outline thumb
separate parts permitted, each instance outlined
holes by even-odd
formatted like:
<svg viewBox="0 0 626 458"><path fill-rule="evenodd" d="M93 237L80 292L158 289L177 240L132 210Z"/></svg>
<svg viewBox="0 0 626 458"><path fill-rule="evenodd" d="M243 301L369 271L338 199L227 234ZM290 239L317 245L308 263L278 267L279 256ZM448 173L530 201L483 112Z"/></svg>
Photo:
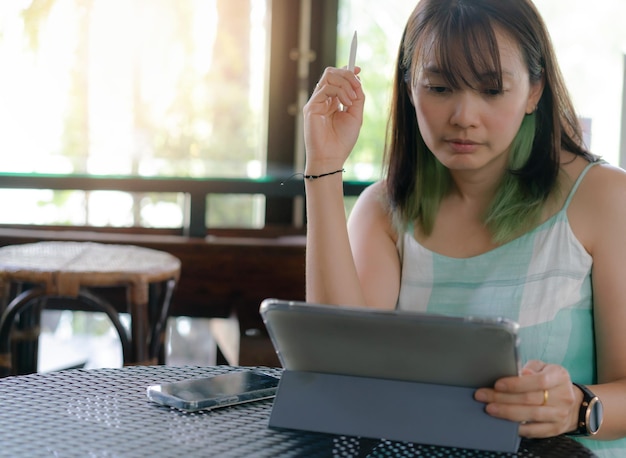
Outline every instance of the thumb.
<svg viewBox="0 0 626 458"><path fill-rule="evenodd" d="M530 375L535 374L541 371L547 365L543 362L538 360L531 360L526 363L522 369L521 374L522 375Z"/></svg>

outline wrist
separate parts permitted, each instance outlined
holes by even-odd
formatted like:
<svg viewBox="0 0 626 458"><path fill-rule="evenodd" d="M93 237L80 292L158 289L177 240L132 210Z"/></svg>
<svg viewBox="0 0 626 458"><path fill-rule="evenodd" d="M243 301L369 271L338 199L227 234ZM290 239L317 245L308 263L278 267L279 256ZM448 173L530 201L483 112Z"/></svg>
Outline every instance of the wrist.
<svg viewBox="0 0 626 458"><path fill-rule="evenodd" d="M304 179L309 180L313 180L333 175L341 174L346 171L342 167L341 169L333 170L334 171L325 172L318 174L303 174Z"/></svg>
<svg viewBox="0 0 626 458"><path fill-rule="evenodd" d="M344 169L344 162L335 160L330 160L326 161L307 161L305 165L304 175L319 175L330 172L338 170Z"/></svg>
<svg viewBox="0 0 626 458"><path fill-rule="evenodd" d="M572 383L571 385L574 396L574 401L571 408L569 418L568 429L566 429L566 434L573 432L577 430L579 425L579 416L580 408L582 404L583 400L583 393L576 385Z"/></svg>
<svg viewBox="0 0 626 458"><path fill-rule="evenodd" d="M597 434L602 424L603 416L603 405L599 398L586 386L575 383L573 383L579 393L577 396L577 400L582 396L580 404L578 404L578 420L575 428L565 434L576 436L591 436Z"/></svg>

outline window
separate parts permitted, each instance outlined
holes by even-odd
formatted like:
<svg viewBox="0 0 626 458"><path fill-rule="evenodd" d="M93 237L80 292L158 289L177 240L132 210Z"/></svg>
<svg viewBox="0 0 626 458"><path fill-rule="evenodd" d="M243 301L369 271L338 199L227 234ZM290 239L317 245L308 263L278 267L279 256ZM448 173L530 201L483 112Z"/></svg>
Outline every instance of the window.
<svg viewBox="0 0 626 458"><path fill-rule="evenodd" d="M574 0L566 4L558 0L534 0L549 29L563 75L579 115L587 120L590 128L587 133L591 150L613 164L619 165L622 110L622 94L625 74L623 64L626 47L626 31L621 24L621 20L626 14L626 3L621 0Z"/></svg>
<svg viewBox="0 0 626 458"><path fill-rule="evenodd" d="M13 154L3 154L3 172L123 176L214 177L259 177L265 174L267 131L269 12L266 0L35 0L3 2L0 26L0 57L5 63L0 78L0 121L3 127L0 150ZM116 225L178 226L182 224L181 196L175 193L133 195L112 191L68 192L8 190L3 201L16 203L12 216L23 215L23 222ZM229 222L218 218L224 208L242 207L249 216L236 218L243 226L256 223L263 198L237 196L214 201L216 225ZM28 201L32 211L23 211Z"/></svg>
<svg viewBox="0 0 626 458"><path fill-rule="evenodd" d="M267 70L266 57L268 12L264 1L150 0L69 0L35 1L24 7L25 2L6 2L0 49L3 61L8 62L0 76L3 103L0 110L4 134L0 138L2 150L21 152L4 158L4 171L49 173L53 172L102 175L259 177L264 173L267 93Z"/></svg>
<svg viewBox="0 0 626 458"><path fill-rule="evenodd" d="M0 150L3 154L2 173L22 174L26 177L42 174L71 174L79 176L173 177L189 180L264 180L270 177L285 177L305 167L300 109L326 65L346 65L351 36L356 29L359 39L357 59L367 97L364 124L356 148L346 164L345 180L370 181L380 178L390 91L398 45L405 22L417 2L364 0L18 0L0 3L0 56L4 65L0 77ZM619 161L624 52L626 48L626 31L617 23L626 13L626 4L621 0L574 0L574 4L551 0L534 0L547 22L574 103L586 126L590 149L616 165ZM0 189L0 198L5 203L0 223L117 226L179 227L185 223L187 198L183 191L125 192L103 190ZM236 193L207 196L205 222L208 227L259 227L276 224L303 224L302 198Z"/></svg>

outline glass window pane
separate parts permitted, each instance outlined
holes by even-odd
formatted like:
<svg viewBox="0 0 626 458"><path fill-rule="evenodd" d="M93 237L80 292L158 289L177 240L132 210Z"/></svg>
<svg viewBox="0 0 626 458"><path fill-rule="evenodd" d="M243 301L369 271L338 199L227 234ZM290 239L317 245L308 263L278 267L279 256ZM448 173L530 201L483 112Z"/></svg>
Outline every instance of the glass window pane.
<svg viewBox="0 0 626 458"><path fill-rule="evenodd" d="M269 4L264 0L37 0L0 2L0 58L4 64L0 77L0 110L2 171L20 173L200 177L260 177L266 169L269 31ZM10 195L20 211L4 212L1 223L165 227L182 227L185 207L182 194L136 194L108 191L7 190L2 195ZM245 221L245 228L263 216L264 205L254 204L254 214L221 216L224 211L210 217L215 226L224 226L230 221ZM249 206L236 205L231 211L249 211Z"/></svg>
<svg viewBox="0 0 626 458"><path fill-rule="evenodd" d="M44 189L0 189L0 202L2 202L2 212L0 212L0 224L27 224L50 225L54 224L67 225L86 225L85 198L85 193L81 191L56 191Z"/></svg>
<svg viewBox="0 0 626 458"><path fill-rule="evenodd" d="M626 30L623 26L623 19L626 15L626 3L622 0L573 0L566 2L555 0L534 0L548 27L565 80L579 115L592 124L589 135L591 150L615 165L619 164L620 131L622 112L622 96L624 72L624 54L626 50Z"/></svg>
<svg viewBox="0 0 626 458"><path fill-rule="evenodd" d="M207 201L207 213L206 224L208 228L244 228L255 229L262 228L264 224L265 195L252 195L216 194L208 196Z"/></svg>
<svg viewBox="0 0 626 458"><path fill-rule="evenodd" d="M129 193L117 191L59 191L43 189L0 189L0 200L3 204L3 210L0 214L0 224L68 225L77 226L87 225L98 227L130 227L137 226L153 228L182 228L184 219L185 198L182 193Z"/></svg>
<svg viewBox="0 0 626 458"><path fill-rule="evenodd" d="M378 0L340 0L339 7L338 41L337 46L337 66L347 65L351 39L356 29L358 37L358 47L356 64L363 68L360 76L366 96L366 102L363 125L356 146L346 165L346 178L366 181L380 179L386 127L388 117L389 101L399 43L406 20L415 6L415 2L402 0L389 0L382 2Z"/></svg>
<svg viewBox="0 0 626 458"><path fill-rule="evenodd" d="M0 123L3 127L0 150L20 153L3 155L3 171L20 172L187 176L200 177L215 176L246 177L251 163L265 162L268 18L266 1L260 0L51 0L0 2L0 58L4 65L0 77Z"/></svg>

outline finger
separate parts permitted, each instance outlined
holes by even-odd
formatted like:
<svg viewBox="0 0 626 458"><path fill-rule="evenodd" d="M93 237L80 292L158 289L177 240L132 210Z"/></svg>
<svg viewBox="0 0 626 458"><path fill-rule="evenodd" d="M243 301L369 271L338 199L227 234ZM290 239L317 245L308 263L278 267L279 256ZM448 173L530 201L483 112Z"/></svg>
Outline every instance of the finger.
<svg viewBox="0 0 626 458"><path fill-rule="evenodd" d="M364 94L360 93L357 97L352 105L345 107L345 111L362 121L364 109L364 104L365 98Z"/></svg>
<svg viewBox="0 0 626 458"><path fill-rule="evenodd" d="M555 406L540 406L504 404L488 404L485 408L486 412L492 416L517 422L534 423L553 423L562 417L562 409Z"/></svg>
<svg viewBox="0 0 626 458"><path fill-rule="evenodd" d="M518 434L523 437L533 438L552 437L563 433L563 424L561 420L563 417L563 411L557 407L536 407L492 405L486 407L486 412L495 417L500 418L519 423L519 427Z"/></svg>
<svg viewBox="0 0 626 458"><path fill-rule="evenodd" d="M356 76L360 72L360 68L355 69L355 72L344 69L340 69L329 67L324 72L322 76L317 83L317 87L320 88L327 84L341 87L347 91L354 91L361 87L360 79Z"/></svg>
<svg viewBox="0 0 626 458"><path fill-rule="evenodd" d="M328 99L337 99L342 104L346 106L351 106L357 98L357 94L351 89L348 93L342 88L328 84L324 84L317 88L311 98L314 103L326 103Z"/></svg>
<svg viewBox="0 0 626 458"><path fill-rule="evenodd" d="M558 424L549 422L524 422L519 425L518 434L523 437L528 438L540 438L553 437L558 435L562 433L560 429Z"/></svg>
<svg viewBox="0 0 626 458"><path fill-rule="evenodd" d="M540 366L526 367L526 373L519 377L507 377L497 380L494 386L495 390L501 392L520 393L534 391L542 391L546 389L552 389L560 385L569 384L570 380L569 374L566 369L561 366L550 364L545 364L538 372L534 372L534 369Z"/></svg>
<svg viewBox="0 0 626 458"><path fill-rule="evenodd" d="M320 78L320 80L323 80L337 76L344 78L352 83L354 87L360 85L360 80L356 76L360 74L362 69L357 65L353 71L348 70L347 67L340 68L332 67L327 67Z"/></svg>
<svg viewBox="0 0 626 458"><path fill-rule="evenodd" d="M357 93L357 97L349 103L344 103L340 97L326 97L322 92L322 95L315 95L310 98L304 110L306 115L313 115L314 114L327 116L339 111L350 114L354 118L362 123L363 111L364 110L365 96L363 92L359 90ZM329 90L329 93L334 93L333 90Z"/></svg>
<svg viewBox="0 0 626 458"><path fill-rule="evenodd" d="M476 400L490 404L495 403L499 404L516 405L540 406L547 405L550 400L550 390L536 390L518 393L514 392L502 392L492 389L484 388L476 391L475 396L474 396Z"/></svg>
<svg viewBox="0 0 626 458"><path fill-rule="evenodd" d="M317 86L312 98L318 101L324 101L325 98L331 98L336 97L344 106L351 106L359 96L355 90L345 81L345 80L335 83L328 81L320 81Z"/></svg>

